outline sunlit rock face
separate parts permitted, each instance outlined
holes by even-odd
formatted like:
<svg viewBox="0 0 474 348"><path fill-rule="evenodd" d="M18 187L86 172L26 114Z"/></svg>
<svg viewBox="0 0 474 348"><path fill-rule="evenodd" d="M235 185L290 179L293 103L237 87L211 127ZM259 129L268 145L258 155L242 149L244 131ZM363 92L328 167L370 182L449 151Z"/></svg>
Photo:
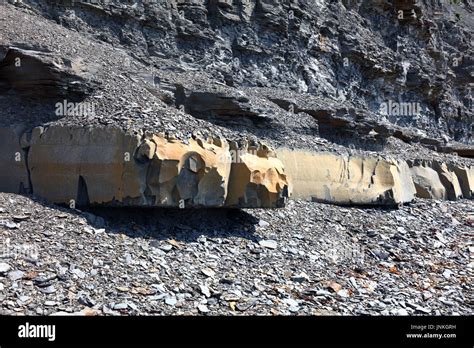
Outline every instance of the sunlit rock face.
<svg viewBox="0 0 474 348"><path fill-rule="evenodd" d="M12 128L0 128L0 144L3 150L0 159L0 190L4 192L30 192L56 203L84 205L172 207L187 208L206 207L259 208L274 208L283 206L288 197L342 205L381 205L391 206L412 201L415 197L446 200L472 198L474 190L474 169L470 166L422 160L407 161L278 148L274 151L264 144L239 146L234 142L221 138L202 139L198 137L181 140L158 133L125 131L116 127L85 127L52 126L34 128L31 133Z"/></svg>
<svg viewBox="0 0 474 348"><path fill-rule="evenodd" d="M289 196L288 180L285 174L284 166L280 160L276 158L274 153L267 146L262 146L259 148L249 148L243 149L236 157L232 164L229 189L229 193L226 202L227 206L237 206L250 207L254 206L275 207L280 207L284 205L285 198ZM233 153L239 150L233 149Z"/></svg>
<svg viewBox="0 0 474 348"><path fill-rule="evenodd" d="M116 127L66 127L54 126L46 128L35 127L29 136L24 136L24 146L28 155L22 162L14 163L14 154L23 152L20 143L20 136L10 129L0 129L2 136L2 147L9 156L2 158L2 191L17 192L27 188L31 179L31 192L56 203L87 205L155 206L164 207L236 207L270 208L282 206L288 194L288 185L282 164L266 146L261 146L252 151L245 149L230 150L229 141L219 138L178 140L159 134L141 134L125 132ZM239 157L232 156L233 151L238 151Z"/></svg>
<svg viewBox="0 0 474 348"><path fill-rule="evenodd" d="M447 198L446 190L440 179L438 174L435 170L430 167L422 165L413 165L410 169L414 182L416 188L417 196L421 198L427 198L438 199L442 200Z"/></svg>
<svg viewBox="0 0 474 348"><path fill-rule="evenodd" d="M465 165L449 164L437 161L417 160L408 162L417 191L417 196L423 198L428 198L446 200L456 200L460 198L472 198L472 194L474 186L473 175L473 168Z"/></svg>
<svg viewBox="0 0 474 348"><path fill-rule="evenodd" d="M349 204L372 205L394 205L410 201L414 198L415 188L409 172L408 166L403 162L380 160L376 158L353 157L337 155L326 153L316 153L301 151L293 151L286 149L277 149L277 154L285 166L285 171L292 183L293 197L345 205Z"/></svg>
<svg viewBox="0 0 474 348"><path fill-rule="evenodd" d="M371 157L349 156L279 148L275 151L285 167L285 172L290 181L290 189L294 198L309 199L322 202L346 205L395 205L412 201L416 197L428 199L449 200L456 200L462 198L472 198L474 190L474 167L461 164L449 164L432 160L408 160L410 161L380 159Z"/></svg>
<svg viewBox="0 0 474 348"><path fill-rule="evenodd" d="M188 144L175 140L168 140L159 136L153 135L143 141L139 149L139 154L148 161L149 166L146 181L146 195L154 197L153 205L162 206L179 206L180 202L188 206L223 206L227 195L231 165L231 161L228 143L221 139L213 139L207 142L200 139L190 139Z"/></svg>
<svg viewBox="0 0 474 348"><path fill-rule="evenodd" d="M0 1L0 191L30 192L55 202L88 205L122 206L271 208L283 206L287 197L294 197L335 204L368 205L393 205L409 202L416 197L453 200L473 196L472 100L469 87L473 61L470 43L473 7L465 1L382 1L368 2L319 0L315 2L274 0L256 1L150 1L126 2L117 0L61 1ZM360 149L361 156L347 156L346 149Z"/></svg>
<svg viewBox="0 0 474 348"><path fill-rule="evenodd" d="M464 198L474 198L474 167L471 167L463 165L451 165L450 168L455 174L457 176L462 192Z"/></svg>

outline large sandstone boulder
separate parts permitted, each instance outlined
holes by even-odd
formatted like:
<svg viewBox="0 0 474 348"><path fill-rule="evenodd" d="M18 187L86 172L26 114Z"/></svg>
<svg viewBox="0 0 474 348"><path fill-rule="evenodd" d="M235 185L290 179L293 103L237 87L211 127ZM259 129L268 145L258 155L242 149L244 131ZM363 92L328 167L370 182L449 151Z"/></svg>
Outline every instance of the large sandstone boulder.
<svg viewBox="0 0 474 348"><path fill-rule="evenodd" d="M381 160L374 158L352 157L343 156L326 153L315 153L281 148L276 151L279 158L285 166L285 172L289 177L292 183L293 197L339 204L357 204L364 205L383 204L392 205L411 201L414 197L415 189L406 164L402 162Z"/></svg>
<svg viewBox="0 0 474 348"><path fill-rule="evenodd" d="M54 127L45 128L38 127L33 130L28 158L32 184L34 194L56 203L68 203L73 200L80 205L88 204L123 203L146 204L146 200L143 194L146 182L146 167L135 164L133 156L135 151L140 143L140 135L125 134L117 128Z"/></svg>
<svg viewBox="0 0 474 348"><path fill-rule="evenodd" d="M234 149L243 155L237 160L232 156L229 143L224 139L211 138L207 140L192 138L185 141L154 134L128 133L116 128L52 126L48 128L37 127L33 131L28 145L29 149L28 163L34 193L56 203L84 205L91 204L110 205L179 207L260 207L271 208L283 205L288 193L287 183L282 164L267 148L261 146L255 151Z"/></svg>
<svg viewBox="0 0 474 348"><path fill-rule="evenodd" d="M206 142L199 139L190 139L189 145L176 140L168 140L153 134L149 139L144 140L138 152L150 161L147 178L147 195L154 197L154 205L165 205L176 206L180 205L203 206L223 206L226 200L231 166L231 161L228 143L221 139L214 139Z"/></svg>
<svg viewBox="0 0 474 348"><path fill-rule="evenodd" d="M239 148L235 143L220 138L179 140L159 134L136 132L127 132L115 127L83 127L51 126L34 128L32 133L24 133L22 129L0 128L0 190L6 192L32 192L53 202L82 205L189 207L257 207L273 208L284 205L285 198L293 191L293 197L338 204L381 205L393 205L411 201L415 193L420 198L446 199L471 198L473 194L474 168L431 161L401 161L310 152L281 148L274 152L264 145L245 145Z"/></svg>

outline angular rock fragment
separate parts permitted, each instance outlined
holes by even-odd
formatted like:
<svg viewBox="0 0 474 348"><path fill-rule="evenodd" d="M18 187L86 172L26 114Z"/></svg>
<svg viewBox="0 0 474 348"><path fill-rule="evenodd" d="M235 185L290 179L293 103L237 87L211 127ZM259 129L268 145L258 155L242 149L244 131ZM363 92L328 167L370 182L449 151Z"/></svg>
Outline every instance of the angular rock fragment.
<svg viewBox="0 0 474 348"><path fill-rule="evenodd" d="M375 204L392 205L411 201L414 197L415 189L406 164L395 161L380 160L375 158L351 157L322 153L315 153L304 151L293 151L283 148L276 150L278 156L285 166L285 171L291 180L293 196L297 198L310 199L323 202L339 204L352 204L371 205Z"/></svg>
<svg viewBox="0 0 474 348"><path fill-rule="evenodd" d="M445 163L441 163L437 161L433 161L433 169L437 171L440 178L441 182L444 186L446 190L447 199L452 200L456 200L462 197L462 191L458 179L456 175L453 171L449 170L447 165Z"/></svg>
<svg viewBox="0 0 474 348"><path fill-rule="evenodd" d="M185 144L177 140L168 140L162 137L153 136L147 140L139 147L139 152L146 152L150 161L150 166L147 178L147 194L154 197L153 205L186 206L223 206L227 195L227 188L231 166L228 142L218 139L207 142L200 140L190 139L189 144ZM154 153L150 149L157 149Z"/></svg>
<svg viewBox="0 0 474 348"><path fill-rule="evenodd" d="M453 165L449 168L453 171L457 177L461 188L462 193L464 198L474 198L474 167L463 166L459 165Z"/></svg>
<svg viewBox="0 0 474 348"><path fill-rule="evenodd" d="M232 207L263 207L270 208L283 206L285 197L289 195L288 181L285 174L282 162L265 146L261 146L260 148L250 147L240 150L233 147L233 160L229 184L229 191L225 205Z"/></svg>
<svg viewBox="0 0 474 348"><path fill-rule="evenodd" d="M438 172L433 169L432 168L421 163L417 165L412 165L410 169L411 173L416 189L416 196L421 198L430 199L434 199L443 200L447 198L446 190L439 177Z"/></svg>

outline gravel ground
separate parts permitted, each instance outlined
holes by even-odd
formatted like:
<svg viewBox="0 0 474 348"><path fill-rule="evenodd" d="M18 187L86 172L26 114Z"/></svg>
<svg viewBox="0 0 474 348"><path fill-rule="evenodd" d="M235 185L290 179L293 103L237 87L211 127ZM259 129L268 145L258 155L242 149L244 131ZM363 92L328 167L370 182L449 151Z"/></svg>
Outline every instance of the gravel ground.
<svg viewBox="0 0 474 348"><path fill-rule="evenodd" d="M447 202L420 200L396 210L366 209L333 206L311 202L289 201L286 208L275 210L156 210L96 209L84 212L48 204L36 198L0 193L0 315L41 315L64 314L91 315L329 315L472 315L474 250L473 236L474 206L472 201Z"/></svg>

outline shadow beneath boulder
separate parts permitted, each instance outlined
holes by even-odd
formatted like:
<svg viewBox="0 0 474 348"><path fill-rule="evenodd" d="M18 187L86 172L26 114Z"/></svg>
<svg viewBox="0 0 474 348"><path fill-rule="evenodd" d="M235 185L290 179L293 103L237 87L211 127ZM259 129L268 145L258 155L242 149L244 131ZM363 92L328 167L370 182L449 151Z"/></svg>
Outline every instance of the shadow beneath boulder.
<svg viewBox="0 0 474 348"><path fill-rule="evenodd" d="M213 238L240 237L257 242L260 238L255 233L259 219L246 211L237 209L219 208L186 209L166 208L136 208L114 207L80 207L80 209L72 209L63 205L56 205L34 195L24 195L38 204L80 217L85 218L90 226L95 229L105 229L106 233L124 234L131 238L140 238L151 239L159 241L172 239L184 242L195 242L201 236Z"/></svg>
<svg viewBox="0 0 474 348"><path fill-rule="evenodd" d="M88 207L83 209L89 222L96 228L105 228L108 233L122 233L132 238L136 237L163 240L173 239L185 242L194 242L202 235L213 238L233 236L258 241L255 235L255 225L259 223L259 219L240 209L216 208L184 209L166 208L122 208Z"/></svg>

